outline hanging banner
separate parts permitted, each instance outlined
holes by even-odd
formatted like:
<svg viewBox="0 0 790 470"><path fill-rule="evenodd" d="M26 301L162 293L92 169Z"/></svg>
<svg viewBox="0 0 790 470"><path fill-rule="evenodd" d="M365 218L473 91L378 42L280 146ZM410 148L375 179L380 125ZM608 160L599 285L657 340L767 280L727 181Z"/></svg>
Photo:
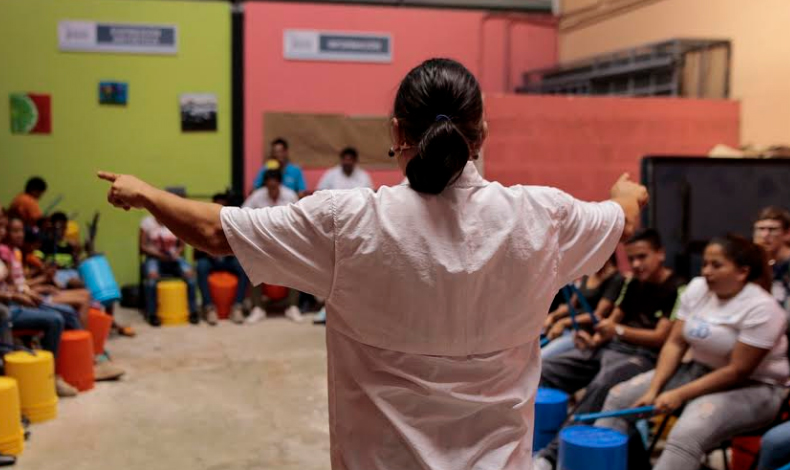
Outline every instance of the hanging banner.
<svg viewBox="0 0 790 470"><path fill-rule="evenodd" d="M392 39L389 33L355 33L303 30L285 30L283 40L284 58L292 60L333 61L391 63L393 55Z"/></svg>
<svg viewBox="0 0 790 470"><path fill-rule="evenodd" d="M63 51L108 52L148 54L176 54L178 49L177 34L177 25L129 24L107 23L101 22L61 20L58 24L59 49Z"/></svg>

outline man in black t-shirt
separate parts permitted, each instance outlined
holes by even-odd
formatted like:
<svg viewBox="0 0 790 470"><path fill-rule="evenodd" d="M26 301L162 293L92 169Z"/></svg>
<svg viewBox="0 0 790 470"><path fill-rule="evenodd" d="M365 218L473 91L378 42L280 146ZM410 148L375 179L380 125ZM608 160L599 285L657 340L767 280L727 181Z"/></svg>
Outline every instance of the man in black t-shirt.
<svg viewBox="0 0 790 470"><path fill-rule="evenodd" d="M610 389L617 384L654 368L657 356L672 327L672 316L682 281L664 266L665 255L659 233L652 229L644 229L634 234L626 243L626 250L633 273L632 279L628 282L622 299L609 316L599 321L593 334L582 331L577 332L575 349L543 361L541 386L574 393L585 387L585 394L577 409L578 414L600 411ZM535 470L553 469L556 464L559 441L555 438L547 447L541 450L535 463Z"/></svg>

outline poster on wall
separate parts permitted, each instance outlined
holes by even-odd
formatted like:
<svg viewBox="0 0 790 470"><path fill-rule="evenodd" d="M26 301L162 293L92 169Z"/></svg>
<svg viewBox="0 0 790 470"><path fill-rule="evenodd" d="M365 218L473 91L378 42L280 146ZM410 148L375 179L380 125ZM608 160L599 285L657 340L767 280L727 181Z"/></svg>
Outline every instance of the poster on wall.
<svg viewBox="0 0 790 470"><path fill-rule="evenodd" d="M344 32L305 30L285 30L283 40L284 58L292 60L359 62L391 63L393 59L393 49L392 38L389 33L381 33L359 32L354 33Z"/></svg>
<svg viewBox="0 0 790 470"><path fill-rule="evenodd" d="M11 128L11 132L15 134L51 134L51 96L47 94L21 93L11 93L10 98Z"/></svg>
<svg viewBox="0 0 790 470"><path fill-rule="evenodd" d="M183 132L204 131L217 131L217 100L215 94L203 93L186 93L180 95L179 99L181 114L181 127Z"/></svg>
<svg viewBox="0 0 790 470"><path fill-rule="evenodd" d="M99 103L106 105L126 105L128 96L128 84L124 82L101 81L99 85Z"/></svg>
<svg viewBox="0 0 790 470"><path fill-rule="evenodd" d="M106 52L152 54L176 54L178 50L178 30L176 25L146 24L128 24L88 21L60 20L58 24L58 30L59 50L64 51L95 52Z"/></svg>

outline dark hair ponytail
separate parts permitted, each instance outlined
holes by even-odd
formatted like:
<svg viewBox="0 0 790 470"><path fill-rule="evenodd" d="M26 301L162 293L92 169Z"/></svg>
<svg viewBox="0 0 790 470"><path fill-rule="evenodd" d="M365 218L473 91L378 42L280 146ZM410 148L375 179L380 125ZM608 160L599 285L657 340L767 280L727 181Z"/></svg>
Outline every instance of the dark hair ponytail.
<svg viewBox="0 0 790 470"><path fill-rule="evenodd" d="M762 248L746 238L735 234L729 234L725 236L714 238L708 245L719 245L722 249L726 258L733 262L737 267L750 269L747 278L747 282L754 282L762 287L770 293L773 273L770 268L766 254Z"/></svg>
<svg viewBox="0 0 790 470"><path fill-rule="evenodd" d="M410 71L401 83L396 97L393 113L410 147L416 148L417 153L409 162L406 169L406 175L412 188L420 193L439 194L459 177L471 155L479 150L483 137L483 108L481 91L476 79L461 63L448 59L431 59Z"/></svg>

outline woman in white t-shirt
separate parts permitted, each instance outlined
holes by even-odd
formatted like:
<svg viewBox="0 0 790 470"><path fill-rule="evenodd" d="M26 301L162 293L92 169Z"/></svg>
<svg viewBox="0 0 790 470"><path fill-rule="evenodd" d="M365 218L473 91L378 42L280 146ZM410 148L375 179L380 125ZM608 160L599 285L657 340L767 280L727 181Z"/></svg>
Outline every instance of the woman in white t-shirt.
<svg viewBox="0 0 790 470"><path fill-rule="evenodd" d="M647 197L646 189L621 177L612 190L612 201L588 204L550 187L504 186L483 180L473 163L487 134L478 80L464 67L451 59L432 59L413 69L401 83L396 96L391 124L394 156L410 185L318 192L292 205L259 209L230 208L184 200L154 188L131 176L100 173L100 177L113 183L107 199L118 207L147 209L188 243L215 254L235 253L254 285L262 282L288 286L326 298L331 462L334 470L477 469L531 469L533 408L540 373L539 336L545 314L558 288L603 266L621 238L630 232Z"/></svg>
<svg viewBox="0 0 790 470"><path fill-rule="evenodd" d="M737 434L766 426L775 418L786 392L784 386L790 375L787 353L786 321L784 311L770 294L771 273L761 249L743 237L730 235L712 241L705 250L702 277L693 279L681 297L681 303L671 335L662 349L656 369L636 377L612 389L604 406L605 411L653 404L660 412L669 413L684 407L668 438L665 449L653 470L693 470L698 468L702 457L721 443ZM625 419L603 419L597 421L597 425L626 430L630 427ZM688 349L692 353L692 362L683 363L682 359Z"/></svg>

